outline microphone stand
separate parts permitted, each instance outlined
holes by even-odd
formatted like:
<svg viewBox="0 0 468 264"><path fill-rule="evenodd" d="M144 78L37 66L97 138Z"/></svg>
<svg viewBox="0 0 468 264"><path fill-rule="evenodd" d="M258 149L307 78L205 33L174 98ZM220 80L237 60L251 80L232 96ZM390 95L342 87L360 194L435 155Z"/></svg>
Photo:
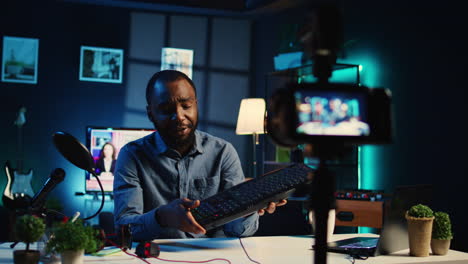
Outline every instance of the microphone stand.
<svg viewBox="0 0 468 264"><path fill-rule="evenodd" d="M104 206L105 200L105 195L103 187L101 182L98 176L94 170L94 169L91 171L89 171L96 179L99 185L101 192L102 196L100 208L92 215L88 217L82 219L84 220L88 220L93 218L99 214L102 210Z"/></svg>

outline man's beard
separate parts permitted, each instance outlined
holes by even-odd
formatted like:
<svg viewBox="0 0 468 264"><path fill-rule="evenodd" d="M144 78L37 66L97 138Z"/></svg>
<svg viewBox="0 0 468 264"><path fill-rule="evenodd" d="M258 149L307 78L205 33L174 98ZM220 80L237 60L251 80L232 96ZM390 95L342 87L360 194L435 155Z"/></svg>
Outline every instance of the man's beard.
<svg viewBox="0 0 468 264"><path fill-rule="evenodd" d="M156 127L157 128L159 133L166 144L169 147L176 150L190 148L194 145L195 141L195 131L197 128L198 122L194 125L190 125L188 126L190 130L190 131L187 137L183 138L181 138L177 137L176 133L174 133L170 131L160 130Z"/></svg>

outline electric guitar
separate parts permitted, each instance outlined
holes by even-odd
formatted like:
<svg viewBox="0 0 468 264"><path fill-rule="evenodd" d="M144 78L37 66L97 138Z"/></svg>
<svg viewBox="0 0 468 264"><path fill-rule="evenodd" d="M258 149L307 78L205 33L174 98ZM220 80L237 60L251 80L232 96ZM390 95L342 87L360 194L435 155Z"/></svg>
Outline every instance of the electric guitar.
<svg viewBox="0 0 468 264"><path fill-rule="evenodd" d="M34 194L31 184L33 173L31 168L26 172L23 171L23 141L22 128L26 122L25 114L26 112L26 107L21 107L18 113L18 117L14 123L18 130L18 146L19 158L17 162L17 169L12 168L9 161L6 162L5 167L5 173L7 177L7 183L2 197L2 201L5 207L15 210L18 209L27 208Z"/></svg>

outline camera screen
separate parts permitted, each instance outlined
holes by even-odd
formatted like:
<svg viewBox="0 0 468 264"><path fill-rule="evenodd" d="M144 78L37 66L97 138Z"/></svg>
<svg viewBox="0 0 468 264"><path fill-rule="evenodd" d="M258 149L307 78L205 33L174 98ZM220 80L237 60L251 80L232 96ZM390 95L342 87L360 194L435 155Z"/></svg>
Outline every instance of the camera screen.
<svg viewBox="0 0 468 264"><path fill-rule="evenodd" d="M368 104L367 99L367 95L359 92L353 91L348 92L344 91L304 90L299 90L294 93L296 106L296 110L298 122L296 128L296 133L304 135L348 136L370 136L370 130L367 110Z"/></svg>

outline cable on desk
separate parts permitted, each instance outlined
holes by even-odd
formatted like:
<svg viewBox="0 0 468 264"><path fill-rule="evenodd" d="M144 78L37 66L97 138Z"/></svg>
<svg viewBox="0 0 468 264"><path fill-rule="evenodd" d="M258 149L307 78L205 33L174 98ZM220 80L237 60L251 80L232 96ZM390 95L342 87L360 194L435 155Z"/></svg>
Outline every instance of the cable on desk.
<svg viewBox="0 0 468 264"><path fill-rule="evenodd" d="M168 262L187 263L206 263L218 260L227 262L228 264L232 264L228 259L220 258L216 258L207 260L199 261L190 261L176 260L172 260L164 259L157 257L150 257L155 259ZM145 262L146 263L151 264L151 263L140 257L134 254L127 252L127 250L122 248L111 240L109 239L105 239L111 244L119 248L126 254L132 256L141 260Z"/></svg>
<svg viewBox="0 0 468 264"><path fill-rule="evenodd" d="M127 250L121 247L115 243L111 240L110 239L106 239L107 243L108 242L114 246L122 250L122 252L123 252L128 255L139 259L146 263L151 264L151 263L142 258L141 258L138 256L134 254L127 252Z"/></svg>
<svg viewBox="0 0 468 264"><path fill-rule="evenodd" d="M368 258L368 256L363 256L358 254L354 254L350 253L349 255L348 253L348 259L352 262L350 263L355 264L356 259L361 260L367 260Z"/></svg>
<svg viewBox="0 0 468 264"><path fill-rule="evenodd" d="M217 258L201 261L190 261L176 260L172 260L164 259L157 257L152 257L150 258L154 258L158 260L169 262L186 263L206 263L219 260L221 261L225 261L230 264L233 264L227 259L221 258Z"/></svg>
<svg viewBox="0 0 468 264"><path fill-rule="evenodd" d="M151 264L151 263L142 258L141 258L138 256L134 254L130 253L125 250L122 249L122 251L126 254L130 256L132 256L141 260L146 263Z"/></svg>
<svg viewBox="0 0 468 264"><path fill-rule="evenodd" d="M256 261L251 258L246 250L240 237L239 236L239 240L242 248L249 260L254 263L261 264L260 262Z"/></svg>

